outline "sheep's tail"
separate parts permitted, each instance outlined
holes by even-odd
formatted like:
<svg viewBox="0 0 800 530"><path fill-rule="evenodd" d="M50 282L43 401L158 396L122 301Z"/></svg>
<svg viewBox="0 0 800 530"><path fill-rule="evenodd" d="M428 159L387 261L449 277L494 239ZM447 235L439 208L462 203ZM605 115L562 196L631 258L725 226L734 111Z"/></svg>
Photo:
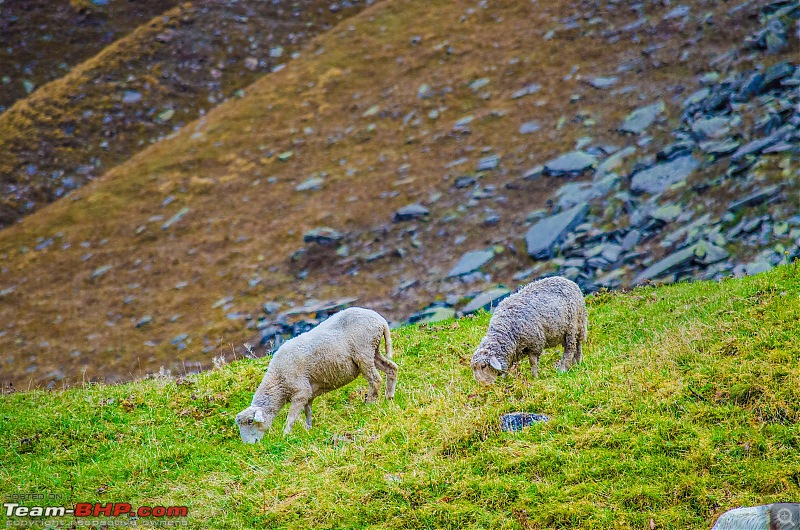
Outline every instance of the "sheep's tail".
<svg viewBox="0 0 800 530"><path fill-rule="evenodd" d="M385 343L385 351L387 359L392 359L392 343L390 329L388 324L384 324L384 328L383 332Z"/></svg>

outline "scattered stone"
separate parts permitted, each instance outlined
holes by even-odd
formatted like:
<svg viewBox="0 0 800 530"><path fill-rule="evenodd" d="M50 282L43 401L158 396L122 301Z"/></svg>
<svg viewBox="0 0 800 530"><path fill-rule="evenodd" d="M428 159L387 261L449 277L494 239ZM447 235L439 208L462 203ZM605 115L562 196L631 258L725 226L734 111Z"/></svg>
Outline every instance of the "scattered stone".
<svg viewBox="0 0 800 530"><path fill-rule="evenodd" d="M304 242L314 243L325 246L331 245L340 241L345 237L345 234L330 227L319 227L306 232L303 237Z"/></svg>
<svg viewBox="0 0 800 530"><path fill-rule="evenodd" d="M650 127L657 117L665 111L665 105L662 101L636 110L627 116L620 127L620 131L636 134L640 134Z"/></svg>
<svg viewBox="0 0 800 530"><path fill-rule="evenodd" d="M688 176L699 166L699 161L690 155L672 160L635 173L632 178L631 183L631 190L635 193L642 193L657 194L661 193L674 184L685 181Z"/></svg>
<svg viewBox="0 0 800 530"><path fill-rule="evenodd" d="M462 276L478 270L487 263L494 257L494 251L490 249L488 250L481 250L471 251L463 254L457 263L448 273L447 278Z"/></svg>
<svg viewBox="0 0 800 530"><path fill-rule="evenodd" d="M136 328L141 328L151 323L152 321L152 317L148 315L146 315L138 320L136 323Z"/></svg>
<svg viewBox="0 0 800 530"><path fill-rule="evenodd" d="M528 95L538 93L541 89L541 84L534 83L526 86L519 90L515 91L512 95L512 99L518 99Z"/></svg>
<svg viewBox="0 0 800 530"><path fill-rule="evenodd" d="M432 98L435 94L431 87L426 82L418 87L417 96L418 98L423 100Z"/></svg>
<svg viewBox="0 0 800 530"><path fill-rule="evenodd" d="M664 15L662 19L665 21L680 18L684 18L689 16L691 10L690 6L686 5L682 5L674 8L670 11Z"/></svg>
<svg viewBox="0 0 800 530"><path fill-rule="evenodd" d="M728 211L736 213L735 212L747 207L752 207L774 199L781 193L781 185L772 185L757 191L741 199L731 202L728 207Z"/></svg>
<svg viewBox="0 0 800 530"><path fill-rule="evenodd" d="M562 242L566 235L584 220L589 210L588 203L582 203L570 209L555 215L540 220L530 228L525 236L528 255L535 259L544 259L552 257L555 246Z"/></svg>
<svg viewBox="0 0 800 530"><path fill-rule="evenodd" d="M797 527L797 521L800 521L800 503L775 503L775 504L738 508L727 511L720 516L711 530L768 530L772 529L789 530Z"/></svg>
<svg viewBox="0 0 800 530"><path fill-rule="evenodd" d="M143 96L140 92L128 90L124 92L123 99L122 98L123 103L128 104L133 104L141 101Z"/></svg>
<svg viewBox="0 0 800 530"><path fill-rule="evenodd" d="M588 83L593 87L597 89L607 89L615 85L618 81L618 77L613 76L609 77L596 77L589 79Z"/></svg>
<svg viewBox="0 0 800 530"><path fill-rule="evenodd" d="M640 240L642 236L641 232L639 230L633 229L626 234L621 243L622 250L627 252L631 250L637 245Z"/></svg>
<svg viewBox="0 0 800 530"><path fill-rule="evenodd" d="M597 157L583 151L572 151L547 162L544 166L544 170L548 175L557 176L568 174L577 174L594 167L597 162Z"/></svg>
<svg viewBox="0 0 800 530"><path fill-rule="evenodd" d="M700 261L702 263L706 265L710 265L726 259L729 257L729 253L723 248L706 241L700 241L695 246L695 255Z"/></svg>
<svg viewBox="0 0 800 530"><path fill-rule="evenodd" d="M682 213L683 209L678 205L667 205L661 207L650 213L650 216L655 219L664 223L668 223L673 221Z"/></svg>
<svg viewBox="0 0 800 530"><path fill-rule="evenodd" d="M299 192L312 190L316 191L321 189L324 183L324 179L319 176L312 176L305 180L297 186L296 185L295 190Z"/></svg>
<svg viewBox="0 0 800 530"><path fill-rule="evenodd" d="M530 121L522 124L519 129L519 134L530 134L538 131L542 128L539 123L535 121Z"/></svg>
<svg viewBox="0 0 800 530"><path fill-rule="evenodd" d="M487 171L492 170L497 168L499 164L500 158L498 155L492 155L487 157L486 157L479 160L477 168L477 171Z"/></svg>
<svg viewBox="0 0 800 530"><path fill-rule="evenodd" d="M394 215L393 220L395 223L423 218L427 217L430 213L427 208L417 203L415 203L403 207L397 210Z"/></svg>
<svg viewBox="0 0 800 530"><path fill-rule="evenodd" d="M647 279L652 279L660 277L680 267L682 267L692 262L695 257L695 247L691 246L671 254L660 260L643 271L634 279L633 284L638 284Z"/></svg>
<svg viewBox="0 0 800 530"><path fill-rule="evenodd" d="M702 119L693 123L691 128L693 136L699 141L713 139L717 139L725 136L730 131L729 120L725 118L717 117L713 117L711 118Z"/></svg>
<svg viewBox="0 0 800 530"><path fill-rule="evenodd" d="M481 293L475 297L466 305L461 309L461 314L466 315L474 313L482 309L488 311L492 311L502 300L510 295L512 291L510 289L503 287L498 287Z"/></svg>
<svg viewBox="0 0 800 530"><path fill-rule="evenodd" d="M455 310L449 307L433 306L422 310L410 316L408 320L408 324L432 323L453 318L455 317Z"/></svg>
<svg viewBox="0 0 800 530"><path fill-rule="evenodd" d="M91 280L94 280L102 276L114 267L111 265L106 265L95 268L90 277Z"/></svg>
<svg viewBox="0 0 800 530"><path fill-rule="evenodd" d="M519 412L514 412L501 415L501 429L506 432L515 432L539 423L547 422L550 418L546 414Z"/></svg>
<svg viewBox="0 0 800 530"><path fill-rule="evenodd" d="M179 221L190 211L189 207L184 207L171 217L167 222L162 225L162 230L168 230L172 226Z"/></svg>

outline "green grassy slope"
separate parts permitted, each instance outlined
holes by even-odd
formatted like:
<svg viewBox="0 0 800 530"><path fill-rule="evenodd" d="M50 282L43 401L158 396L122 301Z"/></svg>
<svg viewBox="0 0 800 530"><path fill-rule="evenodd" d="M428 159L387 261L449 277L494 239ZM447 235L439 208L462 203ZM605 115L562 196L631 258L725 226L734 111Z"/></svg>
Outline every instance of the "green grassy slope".
<svg viewBox="0 0 800 530"><path fill-rule="evenodd" d="M645 528L708 528L720 513L734 506L797 499L800 494L800 429L800 352L795 344L800 328L800 270L787 266L747 279L652 288L590 297L590 333L584 364L562 376L552 366L559 352L547 352L539 381L523 371L487 390L476 386L467 363L487 324L488 316L394 331L395 359L401 369L397 400L370 406L363 404L363 379L315 401L315 428L308 433L300 427L284 439L277 424L258 446L241 444L232 418L247 405L268 361L240 361L186 380L147 380L121 385L5 395L0 402L0 492L63 492L72 503L95 500L190 506L190 526L224 528ZM503 433L498 429L498 415L517 410L545 412L553 421L516 433Z"/></svg>

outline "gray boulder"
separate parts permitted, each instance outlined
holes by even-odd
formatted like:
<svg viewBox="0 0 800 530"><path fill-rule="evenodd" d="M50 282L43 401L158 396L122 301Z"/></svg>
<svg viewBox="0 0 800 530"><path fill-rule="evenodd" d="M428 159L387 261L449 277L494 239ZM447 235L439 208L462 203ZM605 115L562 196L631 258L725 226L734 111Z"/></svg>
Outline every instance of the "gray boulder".
<svg viewBox="0 0 800 530"><path fill-rule="evenodd" d="M561 242L569 232L584 221L589 210L589 205L584 202L570 209L549 217L544 218L532 226L525 236L528 255L535 259L545 259L551 257L555 246Z"/></svg>
<svg viewBox="0 0 800 530"><path fill-rule="evenodd" d="M661 193L674 184L684 181L699 165L699 161L692 156L688 155L666 162L659 164L647 169L638 172L633 175L631 182L631 190L635 193L643 193L656 194Z"/></svg>

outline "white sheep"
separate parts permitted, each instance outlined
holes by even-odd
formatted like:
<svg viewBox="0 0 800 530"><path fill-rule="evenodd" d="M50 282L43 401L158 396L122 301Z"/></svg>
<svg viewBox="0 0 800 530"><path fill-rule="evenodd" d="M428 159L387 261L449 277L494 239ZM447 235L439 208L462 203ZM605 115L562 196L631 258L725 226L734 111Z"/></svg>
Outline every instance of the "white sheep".
<svg viewBox="0 0 800 530"><path fill-rule="evenodd" d="M563 372L582 360L582 343L587 337L588 318L584 298L577 284L563 277L549 277L529 284L499 303L492 317L486 334L472 357L471 366L474 376L479 383L491 385L499 374L504 374L526 356L530 359L532 377L538 377L539 358L545 348L563 345L564 353L556 368Z"/></svg>
<svg viewBox="0 0 800 530"><path fill-rule="evenodd" d="M387 375L386 399L393 399L396 385L397 367L391 360L392 349L389 325L382 316L371 310L355 307L335 314L313 329L287 341L275 352L261 383L254 395L251 405L236 416L242 440L247 443L258 443L286 403L290 404L284 435L290 432L301 411L305 410L306 428L310 430L312 423L311 404L314 398L348 384L362 373L370 385L366 400L370 404L377 399L382 382L378 369ZM380 345L382 337L385 341L386 358L380 353Z"/></svg>

